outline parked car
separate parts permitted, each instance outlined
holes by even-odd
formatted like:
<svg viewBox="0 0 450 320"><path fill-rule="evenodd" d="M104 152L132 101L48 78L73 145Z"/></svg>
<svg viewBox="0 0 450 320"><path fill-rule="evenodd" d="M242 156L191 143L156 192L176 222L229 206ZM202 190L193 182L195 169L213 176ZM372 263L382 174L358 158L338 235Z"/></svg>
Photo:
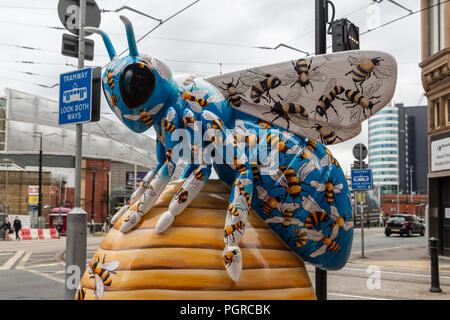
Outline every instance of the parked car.
<svg viewBox="0 0 450 320"><path fill-rule="evenodd" d="M390 237L390 234L395 233L400 234L401 236L405 235L410 236L415 233L417 233L424 237L425 231L425 226L420 222L418 217L414 215L408 214L395 214L390 217L386 223L385 230L385 235Z"/></svg>

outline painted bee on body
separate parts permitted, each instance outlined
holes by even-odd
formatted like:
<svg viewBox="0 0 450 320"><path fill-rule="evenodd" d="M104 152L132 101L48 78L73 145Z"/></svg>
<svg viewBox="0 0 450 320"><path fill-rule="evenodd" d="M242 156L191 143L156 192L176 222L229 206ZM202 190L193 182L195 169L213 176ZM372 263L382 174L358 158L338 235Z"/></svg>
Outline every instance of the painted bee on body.
<svg viewBox="0 0 450 320"><path fill-rule="evenodd" d="M324 183L326 184L322 184L317 181L311 181L311 185L315 187L318 192L324 192L324 196L327 203L330 204L334 202L335 198L335 194L336 194L340 193L343 187L342 183L335 185L332 180L332 179L329 180Z"/></svg>
<svg viewBox="0 0 450 320"><path fill-rule="evenodd" d="M334 241L336 238L339 232L339 228L336 224L332 224L331 227L332 231L330 237L325 237L325 236L319 241L322 241L323 245L316 251L310 254L312 255L309 255L313 258L323 254L328 250L332 252L337 252L340 248L339 244L335 241Z"/></svg>
<svg viewBox="0 0 450 320"><path fill-rule="evenodd" d="M116 66L114 63L110 65L107 72L106 77L103 77L103 82L108 85L111 89L114 89L114 79L122 70L126 63L125 62L121 62L123 63L117 67ZM113 68L114 70L115 71L111 72Z"/></svg>
<svg viewBox="0 0 450 320"><path fill-rule="evenodd" d="M220 102L225 100L222 94L218 93L214 95L212 95L205 99L206 94L208 93L207 90L196 90L194 91L187 91L181 92L181 96L182 100L186 101L193 110L198 113L201 113L203 108L207 106L211 103L215 103Z"/></svg>
<svg viewBox="0 0 450 320"><path fill-rule="evenodd" d="M128 114L124 115L124 118L135 121L137 121L141 120L144 124L148 126L152 126L153 122L152 116L156 115L162 108L165 104L159 104L146 113L146 111L142 111L138 114Z"/></svg>
<svg viewBox="0 0 450 320"><path fill-rule="evenodd" d="M280 211L282 215L281 217L279 216L273 217L265 220L266 223L274 223L279 224L283 227L286 228L292 225L297 226L302 228L303 224L299 219L293 217L294 215L294 211L296 211L300 206L299 204L293 203L278 203L277 207L278 211Z"/></svg>
<svg viewBox="0 0 450 320"><path fill-rule="evenodd" d="M164 127L166 131L172 133L174 132L176 128L174 122L173 124L173 120L175 117L176 113L174 109L172 109L168 114L165 120L165 124Z"/></svg>
<svg viewBox="0 0 450 320"><path fill-rule="evenodd" d="M228 267L234 262L238 262L239 257L238 256L238 251L236 250L230 250L232 251L227 251L223 256L223 260L226 266Z"/></svg>
<svg viewBox="0 0 450 320"><path fill-rule="evenodd" d="M228 245L228 239L231 238L231 240L234 244L235 240L235 236L234 233L237 232L242 235L245 228L245 223L242 221L238 221L237 223L230 225L226 226L225 230L224 231L224 237L226 240Z"/></svg>
<svg viewBox="0 0 450 320"><path fill-rule="evenodd" d="M191 89L193 89L195 88L195 84L194 79L202 76L198 75L200 74L193 74L191 75L184 80L182 84L187 87L191 85L193 85Z"/></svg>
<svg viewBox="0 0 450 320"><path fill-rule="evenodd" d="M87 292L85 288L80 287L77 291L75 296L75 300L85 300L86 294Z"/></svg>
<svg viewBox="0 0 450 320"><path fill-rule="evenodd" d="M262 212L267 215L271 215L275 209L277 209L282 200L281 196L274 197L270 197L267 191L261 186L256 186L258 198L263 201L263 203L261 207Z"/></svg>
<svg viewBox="0 0 450 320"><path fill-rule="evenodd" d="M100 262L100 258L101 257L97 256L97 261L93 265L89 273L93 275L89 278L95 278L95 292L94 290L95 295L98 299L102 299L104 292L104 286L111 286L112 283L111 274L116 274L115 270L119 267L120 262L116 260L117 261L112 261L105 263L106 253L101 264Z"/></svg>
<svg viewBox="0 0 450 320"><path fill-rule="evenodd" d="M321 208L314 199L310 195L307 197L302 197L303 202L302 203L303 208L310 213L308 217L305 220L304 224L305 228L310 229L314 228L315 229L321 229L320 226L323 223L328 221L329 217L326 211Z"/></svg>
<svg viewBox="0 0 450 320"><path fill-rule="evenodd" d="M301 247L305 245L308 241L308 240L315 241L319 241L323 239L323 236L322 231L313 230L302 228L296 228L295 230L294 228L295 237L291 238L290 240L292 243L294 247Z"/></svg>
<svg viewBox="0 0 450 320"><path fill-rule="evenodd" d="M352 79L355 85L356 90L362 93L364 90L362 86L365 81L370 78L372 72L377 79L385 79L393 77L395 74L395 69L393 66L383 65L380 64L384 59L380 57L377 57L370 59L366 57L361 53L354 53L348 57L348 61L353 68L344 75L352 74ZM359 84L360 88L356 85Z"/></svg>

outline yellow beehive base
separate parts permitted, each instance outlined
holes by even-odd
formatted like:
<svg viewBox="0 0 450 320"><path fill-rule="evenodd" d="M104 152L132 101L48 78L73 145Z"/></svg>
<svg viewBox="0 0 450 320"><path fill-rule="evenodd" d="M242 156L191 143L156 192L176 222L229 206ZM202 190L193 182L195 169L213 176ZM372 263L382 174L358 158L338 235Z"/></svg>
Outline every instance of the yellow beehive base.
<svg viewBox="0 0 450 320"><path fill-rule="evenodd" d="M273 299L290 300L308 300L315 299L315 294L303 262L272 232L255 212L250 213L244 236L239 244L242 250L243 268L239 282L232 281L228 275L223 264L224 234L224 226L230 188L219 181L209 181L202 191L185 211L177 217L171 228L161 235L156 234L155 227L160 215L166 211L169 204L182 182L178 181L169 184L153 209L148 212L134 230L124 235L119 230L128 213L123 216L108 234L93 257L89 266L81 281L81 287L86 290L85 299L96 299L94 294L95 282L88 272L99 256L101 261L106 254L106 262L118 260L120 264L115 274L111 274L112 286L106 286L102 299L131 300L261 300Z"/></svg>

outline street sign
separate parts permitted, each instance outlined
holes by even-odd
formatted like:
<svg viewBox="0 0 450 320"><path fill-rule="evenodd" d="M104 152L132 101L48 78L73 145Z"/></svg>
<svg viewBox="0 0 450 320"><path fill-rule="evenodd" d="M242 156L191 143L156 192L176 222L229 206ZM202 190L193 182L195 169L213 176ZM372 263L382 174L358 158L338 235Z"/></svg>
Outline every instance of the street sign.
<svg viewBox="0 0 450 320"><path fill-rule="evenodd" d="M78 70L66 73L60 75L59 113L59 125L72 124L97 121L99 120L100 112L100 100L97 96L101 93L99 87L101 68L86 68L84 69Z"/></svg>
<svg viewBox="0 0 450 320"><path fill-rule="evenodd" d="M352 190L370 190L373 188L372 183L372 173L371 169L354 169L352 170L351 171L351 184Z"/></svg>
<svg viewBox="0 0 450 320"><path fill-rule="evenodd" d="M80 9L79 4L79 0L60 0L58 4L58 14L61 22L67 30L74 34L78 36L79 30ZM101 15L100 10L98 6L94 0L86 0L86 16L85 25L89 27L94 27L99 28L101 20ZM85 32L85 37L90 35L93 33Z"/></svg>
<svg viewBox="0 0 450 320"><path fill-rule="evenodd" d="M68 34L63 34L62 41L61 53L65 56L73 57L78 59L79 49L79 37ZM86 60L92 61L94 57L94 41L89 39L85 39L85 56L84 56Z"/></svg>
<svg viewBox="0 0 450 320"><path fill-rule="evenodd" d="M368 152L367 148L364 144L358 143L353 148L353 153L354 157L358 160L364 160L367 156Z"/></svg>

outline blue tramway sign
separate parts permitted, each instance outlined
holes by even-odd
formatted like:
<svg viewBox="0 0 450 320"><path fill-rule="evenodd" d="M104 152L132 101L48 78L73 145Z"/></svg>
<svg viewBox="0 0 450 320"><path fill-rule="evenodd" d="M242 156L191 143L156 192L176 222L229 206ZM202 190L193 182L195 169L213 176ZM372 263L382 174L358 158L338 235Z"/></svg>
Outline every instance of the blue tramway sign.
<svg viewBox="0 0 450 320"><path fill-rule="evenodd" d="M371 169L354 169L352 170L351 171L351 186L352 190L358 190L356 191L365 190L369 190L373 189L372 173Z"/></svg>

